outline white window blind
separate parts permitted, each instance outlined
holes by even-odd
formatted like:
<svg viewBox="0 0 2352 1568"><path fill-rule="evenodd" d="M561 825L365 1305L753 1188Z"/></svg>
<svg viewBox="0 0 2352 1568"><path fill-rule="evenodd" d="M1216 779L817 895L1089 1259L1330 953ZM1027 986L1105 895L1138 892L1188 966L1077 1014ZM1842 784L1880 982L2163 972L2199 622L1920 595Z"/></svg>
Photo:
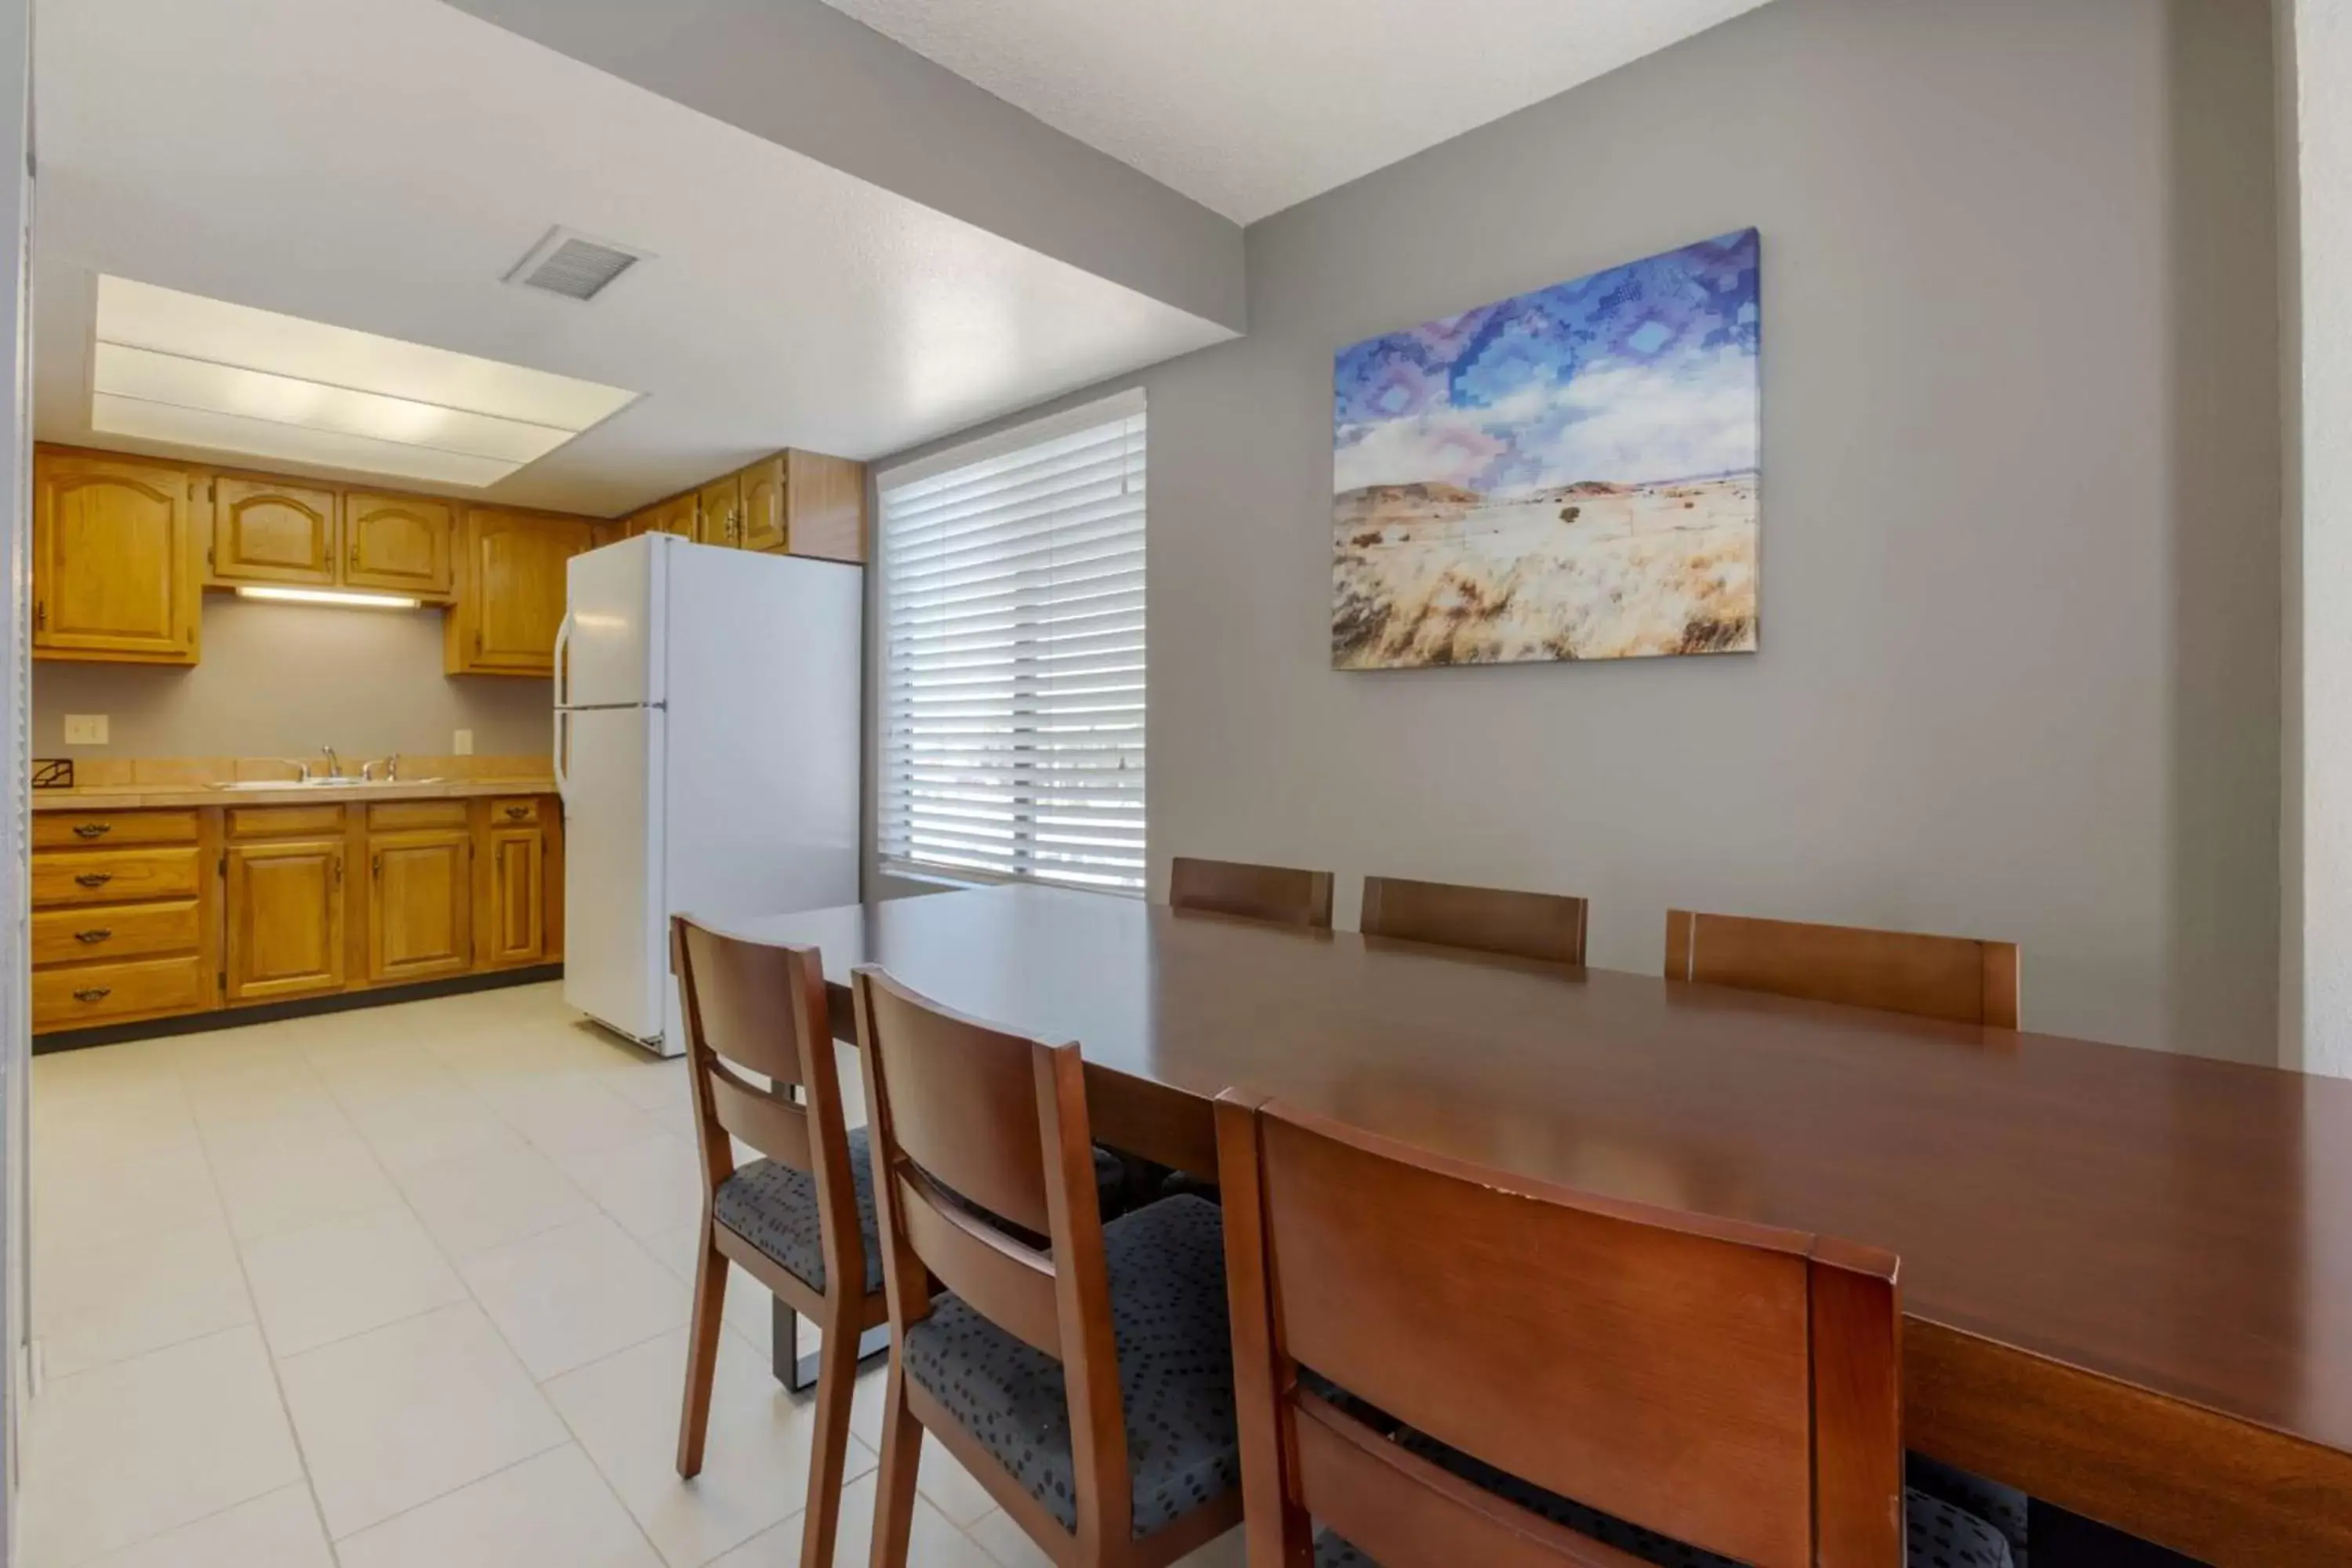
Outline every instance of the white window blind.
<svg viewBox="0 0 2352 1568"><path fill-rule="evenodd" d="M1145 868L1145 417L1139 395L1125 395L886 475L880 480L885 637L878 809L879 855L885 868L1037 880L1141 893Z"/></svg>

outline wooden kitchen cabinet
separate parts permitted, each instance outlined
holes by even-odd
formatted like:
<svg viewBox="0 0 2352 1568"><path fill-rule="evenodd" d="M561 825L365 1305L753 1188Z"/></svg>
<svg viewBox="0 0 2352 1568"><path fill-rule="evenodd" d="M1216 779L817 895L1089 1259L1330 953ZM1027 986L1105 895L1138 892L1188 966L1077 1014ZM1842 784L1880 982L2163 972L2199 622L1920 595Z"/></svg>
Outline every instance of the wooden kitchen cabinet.
<svg viewBox="0 0 2352 1568"><path fill-rule="evenodd" d="M738 542L742 549L765 552L784 549L788 538L785 459L781 454L747 468L738 476L740 522Z"/></svg>
<svg viewBox="0 0 2352 1568"><path fill-rule="evenodd" d="M649 532L665 532L691 539L698 535L698 498L697 492L689 491L646 509L629 519L629 537Z"/></svg>
<svg viewBox="0 0 2352 1568"><path fill-rule="evenodd" d="M464 552L457 603L445 626L445 672L452 674L496 674L548 677L553 673L553 643L564 611L569 560L591 547L590 525L576 518L479 508L467 510L463 522Z"/></svg>
<svg viewBox="0 0 2352 1568"><path fill-rule="evenodd" d="M210 580L215 583L331 586L337 582L338 494L333 489L305 486L269 478L219 474L207 480L212 517Z"/></svg>
<svg viewBox="0 0 2352 1568"><path fill-rule="evenodd" d="M741 523L739 477L731 474L702 486L698 493L698 521L695 538L698 542L732 547L740 543Z"/></svg>
<svg viewBox="0 0 2352 1568"><path fill-rule="evenodd" d="M867 560L866 465L820 454L793 450L783 455L787 504L786 549L795 554L860 563Z"/></svg>
<svg viewBox="0 0 2352 1568"><path fill-rule="evenodd" d="M538 826L494 826L488 832L489 868L486 882L488 919L483 961L488 967L543 962L547 954L547 889L545 838Z"/></svg>
<svg viewBox="0 0 2352 1568"><path fill-rule="evenodd" d="M409 595L430 601L446 601L453 589L454 508L447 502L427 498L352 489L344 493L341 584L352 588Z"/></svg>
<svg viewBox="0 0 2352 1568"><path fill-rule="evenodd" d="M182 467L106 455L42 448L36 454L32 535L35 658L194 666L199 659L200 556L190 522L195 481Z"/></svg>
<svg viewBox="0 0 2352 1568"><path fill-rule="evenodd" d="M225 851L226 910L226 1000L232 1005L265 1002L339 991L345 987L345 839L339 837L235 843Z"/></svg>
<svg viewBox="0 0 2352 1568"><path fill-rule="evenodd" d="M429 979L467 973L474 967L472 837L463 826L438 830L373 834L369 841L370 868L367 962L369 981L382 984Z"/></svg>

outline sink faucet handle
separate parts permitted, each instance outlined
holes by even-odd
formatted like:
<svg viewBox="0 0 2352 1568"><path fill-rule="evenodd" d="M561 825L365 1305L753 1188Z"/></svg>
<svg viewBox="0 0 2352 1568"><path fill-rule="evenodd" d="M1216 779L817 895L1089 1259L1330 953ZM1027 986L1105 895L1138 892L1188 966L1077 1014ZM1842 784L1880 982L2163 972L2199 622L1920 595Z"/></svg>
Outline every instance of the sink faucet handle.
<svg viewBox="0 0 2352 1568"><path fill-rule="evenodd" d="M386 781L397 781L399 774L400 753L394 752L384 759L385 775Z"/></svg>

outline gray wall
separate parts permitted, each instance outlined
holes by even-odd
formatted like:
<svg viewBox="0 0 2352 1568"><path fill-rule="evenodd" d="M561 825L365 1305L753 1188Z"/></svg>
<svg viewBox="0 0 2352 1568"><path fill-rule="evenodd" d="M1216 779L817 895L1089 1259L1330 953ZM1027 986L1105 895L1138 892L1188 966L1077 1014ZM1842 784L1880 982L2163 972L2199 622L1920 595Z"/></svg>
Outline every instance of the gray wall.
<svg viewBox="0 0 2352 1568"><path fill-rule="evenodd" d="M192 669L38 661L33 674L33 744L37 757L310 756L324 743L354 759L392 752L446 754L456 728L472 728L478 755L545 754L551 747L551 689L547 680L501 677L446 678L442 672L442 611L385 612L251 601L209 593L204 605L202 662ZM108 746L64 748L61 721L66 713L105 713L110 718Z"/></svg>
<svg viewBox="0 0 2352 1568"><path fill-rule="evenodd" d="M1250 336L1150 371L1151 838L1156 886L1177 851L1328 867L1343 872L1342 923L1364 870L1577 891L1594 899L1593 962L1654 972L1668 904L2018 940L2030 1027L2269 1061L2277 1017L2280 479L2273 68L2266 8L2240 0L1784 0L1249 228ZM1760 654L1746 657L1346 675L1328 668L1330 353L1347 342L1752 223L1764 234L1766 448Z"/></svg>

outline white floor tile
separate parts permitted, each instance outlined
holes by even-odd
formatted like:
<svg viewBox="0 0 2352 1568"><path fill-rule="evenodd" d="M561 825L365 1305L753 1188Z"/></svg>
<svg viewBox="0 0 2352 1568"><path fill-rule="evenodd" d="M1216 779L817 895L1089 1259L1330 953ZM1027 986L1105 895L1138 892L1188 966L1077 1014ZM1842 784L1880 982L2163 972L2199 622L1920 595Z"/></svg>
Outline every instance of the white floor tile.
<svg viewBox="0 0 2352 1568"><path fill-rule="evenodd" d="M596 1215L596 1206L541 1152L517 1140L513 1144L404 1171L397 1177L398 1184L428 1230L453 1258L463 1258Z"/></svg>
<svg viewBox="0 0 2352 1568"><path fill-rule="evenodd" d="M249 1325L51 1382L26 1409L24 1562L43 1568L68 1565L188 1523L301 1479L301 1466L259 1333Z"/></svg>
<svg viewBox="0 0 2352 1568"><path fill-rule="evenodd" d="M663 1130L663 1124L607 1089L592 1075L574 1071L562 1074L535 1073L529 1079L493 1089L489 1096L499 1115L531 1142L551 1152L573 1152L614 1147Z"/></svg>
<svg viewBox="0 0 2352 1568"><path fill-rule="evenodd" d="M614 1147L560 1152L553 1156L563 1172L609 1215L633 1235L644 1237L697 1223L701 1213L704 1184L700 1152L690 1141L663 1131Z"/></svg>
<svg viewBox="0 0 2352 1568"><path fill-rule="evenodd" d="M351 1131L307 1122L297 1131L248 1127L236 1134L206 1134L206 1147L231 1227L240 1240L253 1240L351 1214L384 1207L399 1201L399 1194L369 1149Z"/></svg>
<svg viewBox="0 0 2352 1568"><path fill-rule="evenodd" d="M466 1288L407 1206L397 1204L245 1244L243 1251L256 1307L273 1353L282 1358L466 1299Z"/></svg>
<svg viewBox="0 0 2352 1568"><path fill-rule="evenodd" d="M997 1561L919 1495L913 1516L908 1555L908 1568L1000 1568ZM838 1568L854 1568L869 1561L877 1492L877 1477L870 1473L845 1487L832 1559ZM719 1560L712 1568L798 1568L803 1531L803 1516L795 1516L767 1531ZM1037 1558L1043 1568L1052 1568L1049 1559Z"/></svg>
<svg viewBox="0 0 2352 1568"><path fill-rule="evenodd" d="M93 1561L87 1568L335 1568L335 1563L307 1485L295 1484Z"/></svg>
<svg viewBox="0 0 2352 1568"><path fill-rule="evenodd" d="M814 1419L810 1405L783 1393L762 1363L722 1337L702 1473L690 1482L679 1479L675 1469L677 1434L683 1396L686 1336L682 1330L552 1380L546 1392L599 1468L672 1568L696 1568L797 1511L804 1502ZM846 1454L845 1478L853 1479L873 1468L873 1454L853 1438Z"/></svg>
<svg viewBox="0 0 2352 1568"><path fill-rule="evenodd" d="M147 1237L47 1252L34 1268L33 1334L41 1342L44 1369L53 1378L202 1337L252 1321L254 1312L234 1244L223 1220L217 1220Z"/></svg>
<svg viewBox="0 0 2352 1568"><path fill-rule="evenodd" d="M289 1358L280 1363L285 1394L330 1533L339 1539L564 1442L564 1427L478 1309L468 1303L442 1309Z"/></svg>
<svg viewBox="0 0 2352 1568"><path fill-rule="evenodd" d="M635 1344L687 1321L690 1292L611 1220L600 1215L472 1257L459 1265L466 1282L534 1376L542 1381Z"/></svg>
<svg viewBox="0 0 2352 1568"><path fill-rule="evenodd" d="M192 1140L146 1145L109 1159L92 1159L75 1151L58 1151L57 1159L37 1136L31 1183L33 1244L37 1252L47 1254L222 1224L223 1211L202 1147Z"/></svg>
<svg viewBox="0 0 2352 1568"><path fill-rule="evenodd" d="M479 1100L445 1073L447 1082L357 1096L341 1101L354 1127L388 1171L396 1174L444 1161L528 1147L524 1141Z"/></svg>
<svg viewBox="0 0 2352 1568"><path fill-rule="evenodd" d="M1008 1514L997 1510L968 1527L968 1533L1000 1568L1054 1568L1053 1561Z"/></svg>
<svg viewBox="0 0 2352 1568"><path fill-rule="evenodd" d="M660 1568L660 1560L593 1467L576 1446L566 1444L351 1536L338 1547L342 1568Z"/></svg>

